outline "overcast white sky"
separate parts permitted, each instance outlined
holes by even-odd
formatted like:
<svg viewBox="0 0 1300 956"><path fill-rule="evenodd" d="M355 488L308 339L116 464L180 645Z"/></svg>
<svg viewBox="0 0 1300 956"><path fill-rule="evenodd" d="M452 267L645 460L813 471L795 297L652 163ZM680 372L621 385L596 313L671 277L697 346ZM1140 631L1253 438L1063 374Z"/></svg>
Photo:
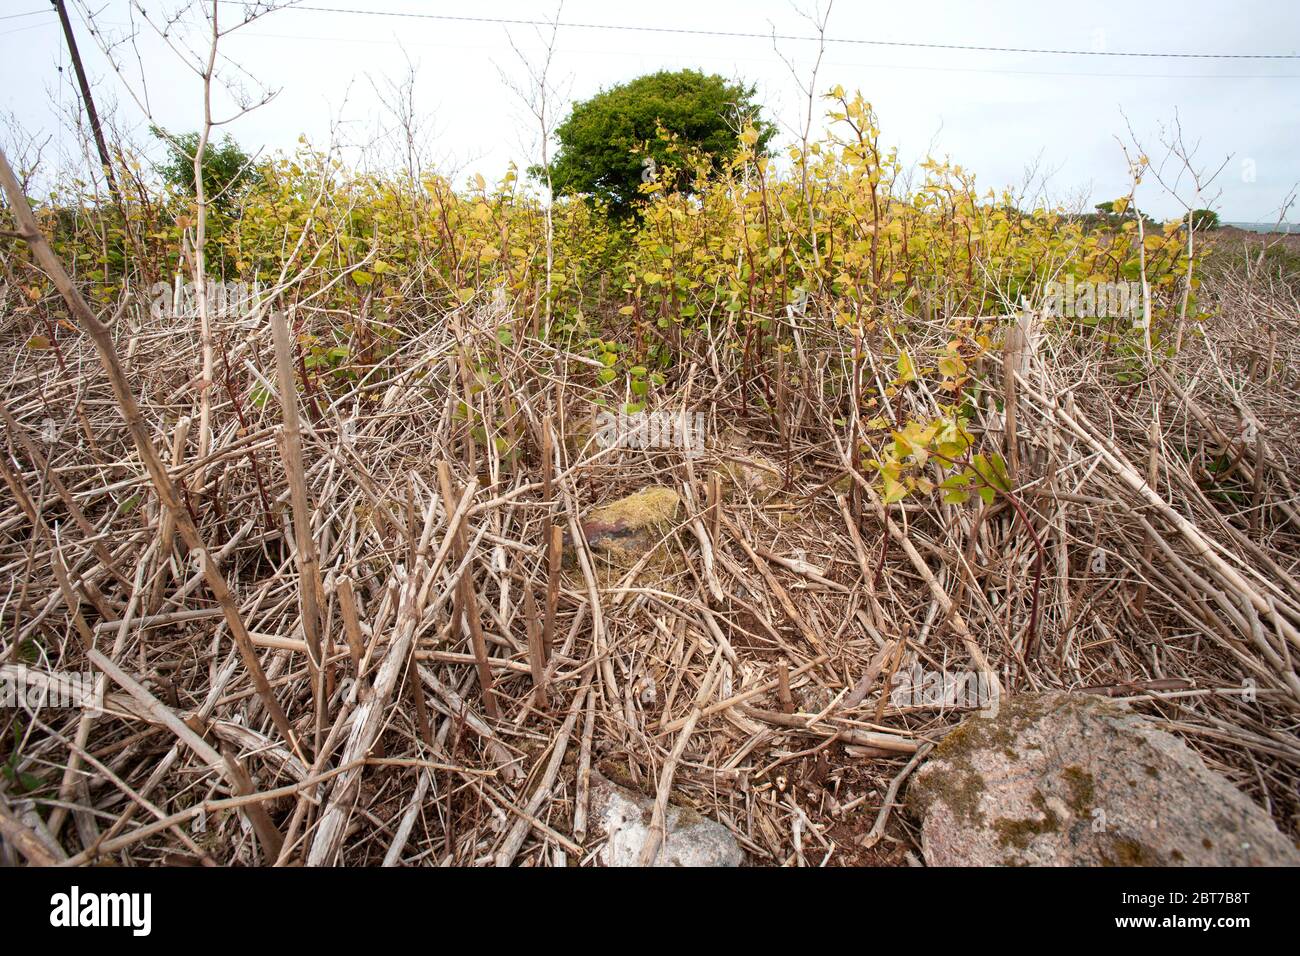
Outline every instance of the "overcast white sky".
<svg viewBox="0 0 1300 956"><path fill-rule="evenodd" d="M975 171L984 186L1017 184L1035 159L1051 175L1047 188L1058 201L1084 194L1089 205L1126 193L1125 166L1114 136L1125 133L1125 113L1155 159L1159 126L1179 115L1187 142L1199 144L1198 160L1211 169L1232 157L1215 185L1223 190L1216 205L1227 221L1270 221L1299 179L1300 59L1184 59L1001 53L830 43L817 86L860 89L879 112L883 136L910 163L931 151ZM221 49L232 62L279 93L271 103L227 128L246 148L293 149L300 135L324 146L336 121L349 143L366 143L383 121L378 87L402 77L408 56L418 67L415 108L430 137L430 153L462 179L478 170L491 179L511 160L532 161L536 138L526 113L500 74L525 79L507 34L530 56L544 47L534 27L372 15L384 11L494 18L543 18L554 15L554 3L519 0L306 0L310 8L280 10L226 38ZM1242 2L1095 0L1090 3L836 0L828 28L830 38L1083 50L1292 55L1300 54L1300 5L1289 0ZM587 29L561 26L553 71L572 100L653 70L694 67L757 83L760 101L779 122L797 123L801 94L769 39ZM78 106L59 23L45 0L0 0L0 110L13 113L25 131L58 133L60 113ZM566 0L561 22L806 35L809 27L787 0L611 2ZM106 33L128 29L129 0L67 0L101 110L114 110L123 127L142 129L145 117L88 33L87 9ZM201 114L201 85L146 27L138 42L153 118L170 129L194 129ZM1143 206L1155 215L1172 216L1180 209L1153 184L1144 187ZM783 39L780 49L806 71L816 50L813 43ZM155 18L185 3L141 1ZM137 90L141 72L133 54L122 50ZM223 2L222 17L238 17L240 7Z"/></svg>

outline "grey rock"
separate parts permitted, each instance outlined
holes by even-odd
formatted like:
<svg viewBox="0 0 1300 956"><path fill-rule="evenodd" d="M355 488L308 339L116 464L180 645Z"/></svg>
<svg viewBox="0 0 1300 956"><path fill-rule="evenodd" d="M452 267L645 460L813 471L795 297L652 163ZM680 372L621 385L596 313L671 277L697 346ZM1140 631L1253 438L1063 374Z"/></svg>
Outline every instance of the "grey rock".
<svg viewBox="0 0 1300 956"><path fill-rule="evenodd" d="M653 800L618 785L593 772L591 796L591 820L605 841L597 857L603 865L614 867L638 866L642 850L649 836ZM731 832L721 825L690 810L669 804L666 814L666 836L656 859L655 866L702 867L738 867L744 860L743 852Z"/></svg>
<svg viewBox="0 0 1300 956"><path fill-rule="evenodd" d="M1120 703L1093 696L1053 693L1016 696L1003 702L995 716L972 716L947 735L909 785L908 808L921 822L922 850L927 864L944 866L1049 865L1241 866L1246 865L1300 865L1300 853L1264 810L1201 760L1185 743Z"/></svg>

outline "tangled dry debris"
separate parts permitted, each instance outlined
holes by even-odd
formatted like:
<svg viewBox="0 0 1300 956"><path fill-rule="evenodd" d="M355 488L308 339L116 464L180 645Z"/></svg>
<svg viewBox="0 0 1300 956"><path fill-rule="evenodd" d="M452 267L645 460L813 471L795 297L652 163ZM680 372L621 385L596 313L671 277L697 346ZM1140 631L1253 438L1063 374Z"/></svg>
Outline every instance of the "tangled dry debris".
<svg viewBox="0 0 1300 956"><path fill-rule="evenodd" d="M104 693L102 709L17 708L0 713L7 750L0 805L5 854L37 862L577 865L600 861L593 791L598 774L646 797L650 839L639 860L656 860L671 820L690 811L728 828L752 865L916 863L916 820L898 809L908 776L978 700L910 692L900 674L974 675L974 686L1005 697L1052 689L1122 698L1179 737L1296 837L1300 518L1294 484L1296 306L1224 283L1217 318L1154 374L1132 378L1102 341L1054 335L1040 316L1021 316L1022 344L975 370L985 386L972 431L1014 463L1014 495L958 507L924 499L886 506L851 462L835 395L852 342L815 316L791 316L800 380L773 415L746 397L728 357L704 351L658 400L664 410L707 410L703 452L606 447L569 429L593 413L590 360L529 336L525 321L490 305L436 318L394 316L396 351L328 392L295 369L292 334L333 320L307 303L284 326L260 321L215 328L220 375L198 383L194 330L127 302L108 324L63 335L56 357L27 350L10 325L3 333L4 506L0 534L6 589L0 654L7 677L90 672ZM602 556L599 507L653 485L675 500L620 562ZM905 412L932 413L937 403L922 381L899 397ZM778 473L777 482L736 480L737 464ZM270 399L250 406L236 381L259 382ZM918 350L949 333L917 322ZM194 414L199 390L210 402L206 435ZM97 347L115 356L118 389L98 360ZM869 384L875 358L868 342L860 372ZM996 332L1005 319L971 320Z"/></svg>

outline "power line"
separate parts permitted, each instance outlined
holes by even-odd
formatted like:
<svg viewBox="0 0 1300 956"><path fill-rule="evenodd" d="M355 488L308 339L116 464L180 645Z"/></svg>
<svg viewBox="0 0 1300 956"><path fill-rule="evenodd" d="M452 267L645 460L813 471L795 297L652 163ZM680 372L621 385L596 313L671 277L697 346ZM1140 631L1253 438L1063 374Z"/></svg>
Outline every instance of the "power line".
<svg viewBox="0 0 1300 956"><path fill-rule="evenodd" d="M57 20L48 20L39 23L31 24L0 32L0 36L5 36L34 29L38 29L49 26L58 26Z"/></svg>
<svg viewBox="0 0 1300 956"><path fill-rule="evenodd" d="M826 43L957 51L1078 56L1094 56L1187 59L1234 59L1289 60L1300 59L1300 54L1260 54L1156 52L1148 51L1110 51L1031 48L828 37ZM820 37L804 35L713 30L693 28L591 23L560 21L558 25L565 28L732 38L818 42ZM516 26L553 27L553 21L524 18L496 18L304 5L292 5L283 9L313 12L332 13ZM240 0L221 0L235 5Z"/></svg>
<svg viewBox="0 0 1300 956"><path fill-rule="evenodd" d="M849 62L834 65L856 69L873 69L994 75L1021 75L1128 79L1231 80L1300 79L1300 74L1228 73L1089 72L1074 70L1039 70L973 67L954 67L913 64ZM433 43L417 40L388 38L383 39L355 36L333 36L255 31L250 30L242 36L253 38L316 42L333 42L378 45L400 44L404 46L457 49L463 49L463 44L449 42ZM694 59L725 60L729 62L760 62L754 57L731 58L715 54L705 54ZM604 55L622 56L623 52L603 49L589 52Z"/></svg>
<svg viewBox="0 0 1300 956"><path fill-rule="evenodd" d="M29 11L21 13L11 14L0 16L0 20L5 20L25 17L40 14L48 14L54 12L53 7L44 9Z"/></svg>

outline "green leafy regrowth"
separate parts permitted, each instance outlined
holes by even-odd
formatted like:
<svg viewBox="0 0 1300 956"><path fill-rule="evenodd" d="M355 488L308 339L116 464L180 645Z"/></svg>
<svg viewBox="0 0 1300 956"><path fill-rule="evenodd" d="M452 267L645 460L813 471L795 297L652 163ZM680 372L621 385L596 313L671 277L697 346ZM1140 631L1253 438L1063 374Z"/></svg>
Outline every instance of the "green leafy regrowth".
<svg viewBox="0 0 1300 956"><path fill-rule="evenodd" d="M606 201L612 215L626 218L645 193L644 184L657 178L668 188L689 191L696 172L673 162L682 147L705 160L714 171L722 168L741 147L740 131L748 123L759 132L754 152L763 154L775 132L775 127L760 118L754 87L733 83L720 76L690 70L657 72L611 88L575 106L567 119L555 131L561 147L550 169L555 192L589 194Z"/></svg>
<svg viewBox="0 0 1300 956"><path fill-rule="evenodd" d="M16 721L11 727L13 743L12 750L0 765L0 774L10 787L20 793L30 793L42 789L46 783L40 776L20 770L22 737Z"/></svg>
<svg viewBox="0 0 1300 956"><path fill-rule="evenodd" d="M228 133L217 143L210 141L205 145L203 159L203 180L205 197L221 211L227 212L235 206L241 193L260 180L260 175L249 156ZM199 145L199 132L170 133L156 127L151 132L166 144L167 160L156 167L167 184L190 196L196 195L193 160Z"/></svg>

